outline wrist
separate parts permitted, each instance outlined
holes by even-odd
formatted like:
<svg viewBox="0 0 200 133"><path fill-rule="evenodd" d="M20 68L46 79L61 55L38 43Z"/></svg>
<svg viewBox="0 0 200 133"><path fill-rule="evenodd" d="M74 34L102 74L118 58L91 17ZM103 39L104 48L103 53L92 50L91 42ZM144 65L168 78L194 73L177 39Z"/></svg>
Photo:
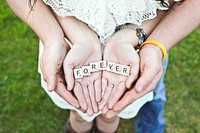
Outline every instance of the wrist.
<svg viewBox="0 0 200 133"><path fill-rule="evenodd" d="M140 28L136 26L133 24L126 24L119 26L117 30L123 31L121 30L127 30L126 35L125 33L125 38L129 38L130 41L131 42L132 42L131 40L135 39L134 40L133 47L134 47L136 51L138 51L141 44L143 44L147 37L147 35L144 29L143 31L143 28ZM135 41L135 40L137 40L137 44ZM129 37L128 36L129 34ZM134 37L136 38L133 38Z"/></svg>
<svg viewBox="0 0 200 133"><path fill-rule="evenodd" d="M149 45L144 45L140 51L139 52L140 55L142 52L149 52L150 50L155 52L158 58L162 61L163 59L163 54L160 48L157 46L153 44L147 44Z"/></svg>
<svg viewBox="0 0 200 133"><path fill-rule="evenodd" d="M165 46L165 45L160 42L156 40L148 40L144 42L140 47L141 50L143 46L151 44L155 45L158 49L159 47L159 49L162 53L163 57L163 62L166 58L167 54L167 50Z"/></svg>
<svg viewBox="0 0 200 133"><path fill-rule="evenodd" d="M121 29L114 33L108 41L108 44L111 45L115 45L117 43L123 44L127 43L125 44L130 44L134 47L136 47L138 44L138 39L136 35L136 31L133 30L128 28L123 28L125 29Z"/></svg>
<svg viewBox="0 0 200 133"><path fill-rule="evenodd" d="M66 49L66 51L69 51L70 50L70 46L64 39L63 37L63 39L49 40L51 39L47 40L40 40L43 42L44 46L44 47L48 48L49 47L53 47L51 46L55 47L53 46L58 45L64 49Z"/></svg>

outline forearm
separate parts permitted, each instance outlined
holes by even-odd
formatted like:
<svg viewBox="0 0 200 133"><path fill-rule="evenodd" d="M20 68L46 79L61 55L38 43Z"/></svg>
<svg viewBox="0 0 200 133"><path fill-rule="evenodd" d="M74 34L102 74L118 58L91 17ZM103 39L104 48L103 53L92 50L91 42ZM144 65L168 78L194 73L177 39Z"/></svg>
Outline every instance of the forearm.
<svg viewBox="0 0 200 133"><path fill-rule="evenodd" d="M155 39L163 43L167 49L168 52L177 42L178 42L184 38L189 34L196 28L200 25L200 14L199 16L200 10L200 1L198 0L186 0L180 5L175 4L169 12L162 20L153 31L148 38L148 40L153 39Z"/></svg>
<svg viewBox="0 0 200 133"><path fill-rule="evenodd" d="M32 28L43 42L46 44L57 41L59 38L60 42L64 37L62 30L59 25L57 21L51 12L47 5L44 4L41 0L37 0L37 1L32 12L28 4L28 0L24 1L25 0L16 0L18 1L11 0L7 0L7 2L16 15Z"/></svg>
<svg viewBox="0 0 200 133"><path fill-rule="evenodd" d="M119 42L124 42L131 43L135 48L138 44L138 37L136 35L136 31L132 29L128 28L125 28L121 29L114 34L113 35L109 40L109 43L116 43L116 41ZM156 18L143 22L141 26L137 26L133 24L128 24L128 26L141 27L146 32L147 36L152 32L152 31L158 24L165 15L166 13L166 11L158 11L157 16Z"/></svg>
<svg viewBox="0 0 200 133"><path fill-rule="evenodd" d="M80 20L79 20L76 18L71 16L63 17L57 16L55 13L55 18L56 16L57 20L61 26L64 32L66 37L70 40L72 44L87 42L99 42L98 36L97 36L96 32L91 29L88 25Z"/></svg>

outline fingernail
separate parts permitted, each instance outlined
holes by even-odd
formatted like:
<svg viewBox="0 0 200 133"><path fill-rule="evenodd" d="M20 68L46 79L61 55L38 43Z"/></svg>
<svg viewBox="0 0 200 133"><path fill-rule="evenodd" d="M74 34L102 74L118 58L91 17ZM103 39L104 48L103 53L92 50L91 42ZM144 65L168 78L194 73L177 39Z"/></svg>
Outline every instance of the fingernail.
<svg viewBox="0 0 200 133"><path fill-rule="evenodd" d="M139 93L143 91L144 89L144 85L138 85L140 86L136 87L136 91Z"/></svg>

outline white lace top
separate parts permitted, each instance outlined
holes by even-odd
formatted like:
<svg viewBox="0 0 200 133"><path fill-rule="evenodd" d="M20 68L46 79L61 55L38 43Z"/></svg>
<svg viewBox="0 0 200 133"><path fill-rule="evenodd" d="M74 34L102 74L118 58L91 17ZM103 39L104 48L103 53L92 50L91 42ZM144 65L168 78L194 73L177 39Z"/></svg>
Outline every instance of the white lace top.
<svg viewBox="0 0 200 133"><path fill-rule="evenodd" d="M43 0L46 4L50 6L59 16L75 16L75 17L89 25L92 30L96 31L96 32L99 36L102 43L103 44L105 44L106 40L113 34L117 26L127 23L132 23L137 25L141 25L142 22L149 19L156 17L156 9L165 10L168 8L162 6L160 2L161 1L151 0Z"/></svg>

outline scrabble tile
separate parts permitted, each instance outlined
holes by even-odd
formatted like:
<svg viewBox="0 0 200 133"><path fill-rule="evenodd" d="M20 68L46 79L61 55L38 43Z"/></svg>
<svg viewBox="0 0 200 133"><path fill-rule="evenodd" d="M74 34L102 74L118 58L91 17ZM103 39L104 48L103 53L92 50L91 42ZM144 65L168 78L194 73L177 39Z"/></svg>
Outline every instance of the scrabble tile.
<svg viewBox="0 0 200 133"><path fill-rule="evenodd" d="M122 69L122 65L118 64L115 64L115 66L114 73L121 74Z"/></svg>
<svg viewBox="0 0 200 133"><path fill-rule="evenodd" d="M130 70L130 66L128 66L122 65L122 67L121 74L127 76L129 76Z"/></svg>
<svg viewBox="0 0 200 133"><path fill-rule="evenodd" d="M83 78L82 68L76 68L78 69L74 69L74 75L75 79L78 79Z"/></svg>
<svg viewBox="0 0 200 133"><path fill-rule="evenodd" d="M90 64L90 72L95 72L99 71L99 63L97 62L93 62L91 63Z"/></svg>
<svg viewBox="0 0 200 133"><path fill-rule="evenodd" d="M112 62L107 62L107 66L106 71L113 72L115 72L115 66L116 64Z"/></svg>
<svg viewBox="0 0 200 133"><path fill-rule="evenodd" d="M83 76L87 76L91 75L90 68L90 66L83 66L82 68L82 72Z"/></svg>
<svg viewBox="0 0 200 133"><path fill-rule="evenodd" d="M107 62L105 61L98 61L98 70L106 70L107 64Z"/></svg>

